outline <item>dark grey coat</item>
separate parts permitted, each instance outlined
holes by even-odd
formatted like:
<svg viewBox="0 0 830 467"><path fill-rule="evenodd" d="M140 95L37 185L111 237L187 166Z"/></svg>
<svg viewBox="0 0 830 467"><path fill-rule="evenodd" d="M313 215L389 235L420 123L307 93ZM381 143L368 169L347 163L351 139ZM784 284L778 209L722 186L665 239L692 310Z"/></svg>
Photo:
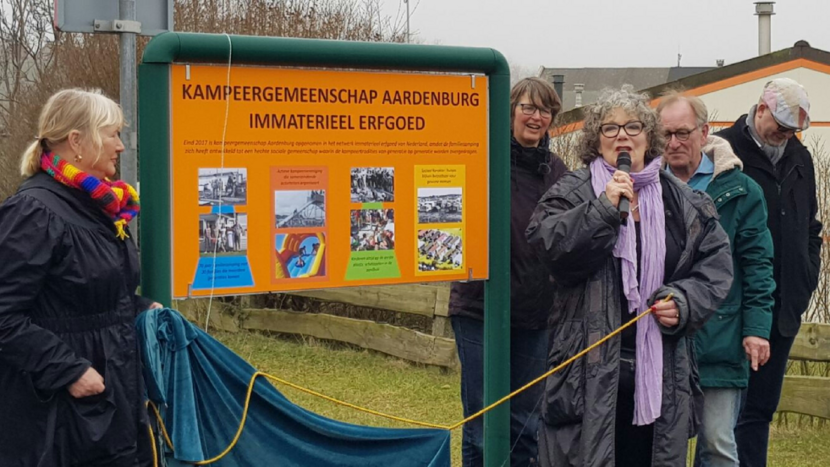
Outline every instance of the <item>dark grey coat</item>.
<svg viewBox="0 0 830 467"><path fill-rule="evenodd" d="M557 285L551 314L554 327L548 357L548 368L553 368L621 326L620 294L621 276L619 261L612 254L619 230L619 212L603 194L599 199L594 195L588 168L564 176L540 201L527 230L528 239L542 255ZM683 215L687 236L681 244L683 250L670 279L650 300L673 293L680 312L680 325L670 328L662 328L664 365L662 410L654 428L653 466L685 466L688 438L695 435L699 419L694 412L702 403L694 354L694 334L715 311L730 289L732 274L732 261L727 237L717 220L717 214L711 200L704 194L693 191L672 176L661 172L662 184L675 208L668 210L666 216ZM614 467L616 403L619 373L620 338L616 337L563 370L549 377L546 382L543 409L544 423L540 425L540 458L545 466Z"/></svg>

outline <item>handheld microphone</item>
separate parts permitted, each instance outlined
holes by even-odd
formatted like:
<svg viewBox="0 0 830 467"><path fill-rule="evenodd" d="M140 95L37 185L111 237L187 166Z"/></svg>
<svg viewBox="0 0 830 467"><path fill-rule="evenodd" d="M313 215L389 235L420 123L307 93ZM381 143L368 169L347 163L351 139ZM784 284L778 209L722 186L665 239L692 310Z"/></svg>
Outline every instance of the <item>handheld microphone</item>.
<svg viewBox="0 0 830 467"><path fill-rule="evenodd" d="M617 169L630 175L631 165L631 158L629 153L624 151L619 154L617 158ZM627 225L627 220L630 213L630 200L622 195L618 207L620 214L621 225Z"/></svg>

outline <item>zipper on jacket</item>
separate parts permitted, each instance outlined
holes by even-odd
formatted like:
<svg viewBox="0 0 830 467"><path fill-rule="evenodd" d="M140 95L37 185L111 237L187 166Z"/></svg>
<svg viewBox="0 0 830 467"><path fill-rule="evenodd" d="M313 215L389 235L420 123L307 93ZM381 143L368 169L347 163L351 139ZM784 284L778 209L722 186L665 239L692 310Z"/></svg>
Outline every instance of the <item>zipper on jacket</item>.
<svg viewBox="0 0 830 467"><path fill-rule="evenodd" d="M773 167L773 174L775 179L777 190L778 195L780 198L781 193L781 189L782 181L779 177L779 169L777 165L776 165L774 166Z"/></svg>
<svg viewBox="0 0 830 467"><path fill-rule="evenodd" d="M776 182L777 190L779 198L780 198L782 191L782 185L784 181L786 181L796 168L802 164L797 164L792 166L783 179L779 180L776 173ZM779 214L783 216L783 207ZM775 171L778 172L777 167Z"/></svg>

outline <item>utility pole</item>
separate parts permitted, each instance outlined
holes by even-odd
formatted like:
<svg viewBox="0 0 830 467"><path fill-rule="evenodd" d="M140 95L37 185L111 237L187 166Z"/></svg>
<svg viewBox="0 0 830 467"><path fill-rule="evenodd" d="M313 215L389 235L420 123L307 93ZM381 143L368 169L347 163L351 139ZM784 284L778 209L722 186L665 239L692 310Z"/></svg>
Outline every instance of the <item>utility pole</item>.
<svg viewBox="0 0 830 467"><path fill-rule="evenodd" d="M125 149L120 156L120 179L135 187L137 180L137 123L135 103L136 99L136 32L121 32L119 48L120 66L120 103L127 126L122 134ZM119 0L119 19L127 24L135 24L139 31L141 26L136 23L136 0ZM116 23L116 30L122 24Z"/></svg>
<svg viewBox="0 0 830 467"><path fill-rule="evenodd" d="M403 0L406 5L407 10L406 13L406 43L410 43L410 5L409 0Z"/></svg>
<svg viewBox="0 0 830 467"><path fill-rule="evenodd" d="M55 9L54 24L57 30L74 33L106 33L119 35L120 103L127 126L122 133L122 138L125 148L120 157L120 179L137 188L137 109L136 105L137 89L137 68L136 35L151 36L173 30L174 0L123 0L52 0Z"/></svg>

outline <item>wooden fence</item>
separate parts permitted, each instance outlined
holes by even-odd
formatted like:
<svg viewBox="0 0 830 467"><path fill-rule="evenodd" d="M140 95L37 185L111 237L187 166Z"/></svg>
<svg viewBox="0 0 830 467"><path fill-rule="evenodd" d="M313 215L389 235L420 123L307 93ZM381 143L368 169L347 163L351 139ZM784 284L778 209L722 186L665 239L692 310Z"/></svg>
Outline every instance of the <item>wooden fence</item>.
<svg viewBox="0 0 830 467"><path fill-rule="evenodd" d="M820 376L794 375L790 374L786 376L778 411L795 413L830 419L830 377ZM830 360L830 324L807 323L803 324L791 350L790 360L796 363L802 373L808 373L812 362L819 362L825 370ZM828 375L826 369L823 374Z"/></svg>
<svg viewBox="0 0 830 467"><path fill-rule="evenodd" d="M233 306L217 301L213 302L210 323L211 327L236 333L240 330L263 331L310 336L321 339L342 342L377 351L415 362L452 368L458 368L457 354L448 318L449 285L445 284L426 285L377 286L303 292L292 294L309 298L422 316L432 320L432 333L428 334L402 327L365 320L348 318L326 314L254 307L255 300L244 298L241 305ZM802 369L801 375L786 375L779 411L796 413L830 419L830 377L827 369L830 365L830 324L803 324L791 352L790 359ZM206 318L207 300L186 300L177 303L178 309L190 319L203 325ZM821 368L820 376L810 376L810 368Z"/></svg>
<svg viewBox="0 0 830 467"><path fill-rule="evenodd" d="M235 307L214 301L210 318L210 326L216 329L233 332L240 330L263 331L312 336L316 338L342 342L381 352L415 362L457 369L459 363L448 317L449 286L445 284L430 285L406 285L361 287L303 292L291 294L322 300L422 316L432 321L432 333L428 334L407 328L367 320L348 318L320 313L308 313L277 309L255 308L250 306L257 300L244 299L241 306ZM175 305L190 320L205 325L206 300L183 300Z"/></svg>

